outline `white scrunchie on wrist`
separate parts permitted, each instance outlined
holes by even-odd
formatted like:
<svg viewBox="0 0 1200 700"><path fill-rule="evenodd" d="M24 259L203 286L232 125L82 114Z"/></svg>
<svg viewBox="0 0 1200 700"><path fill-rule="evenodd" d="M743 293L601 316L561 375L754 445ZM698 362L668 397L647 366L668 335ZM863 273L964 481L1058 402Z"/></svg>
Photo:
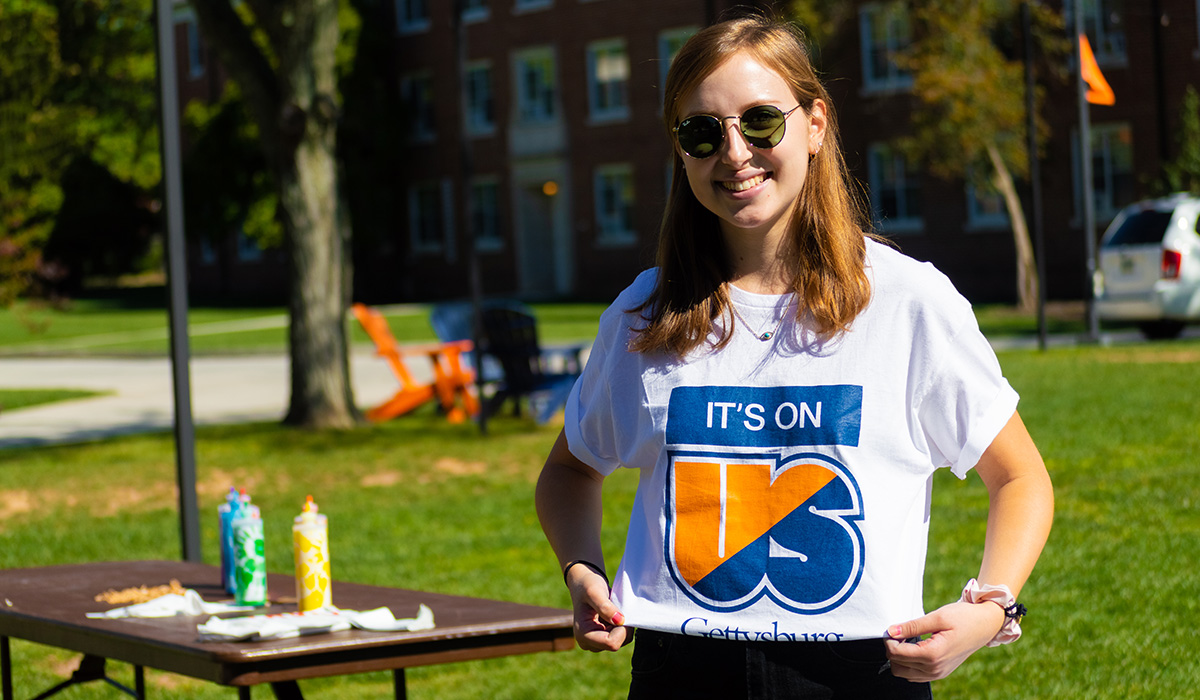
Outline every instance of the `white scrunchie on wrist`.
<svg viewBox="0 0 1200 700"><path fill-rule="evenodd" d="M1023 607L1018 609L1015 597L1006 585L998 585L980 584L976 579L972 578L963 589L961 601L975 604L988 601L998 604L1005 611L1005 623L992 640L988 642L987 646L992 647L1010 643L1017 640L1021 636L1022 632L1019 622L1024 612Z"/></svg>

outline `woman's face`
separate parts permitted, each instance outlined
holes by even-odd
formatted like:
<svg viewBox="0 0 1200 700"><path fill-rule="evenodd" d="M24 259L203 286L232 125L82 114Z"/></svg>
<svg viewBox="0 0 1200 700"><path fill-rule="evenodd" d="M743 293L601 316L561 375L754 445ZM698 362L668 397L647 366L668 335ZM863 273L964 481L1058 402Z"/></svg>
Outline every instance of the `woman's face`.
<svg viewBox="0 0 1200 700"><path fill-rule="evenodd" d="M740 129L741 115L754 106L771 105L786 113L799 104L789 86L780 75L743 52L734 55L709 75L680 105L680 120L699 115L710 115L722 120L724 138L713 155L700 159L685 155L676 142L692 192L702 205L716 215L726 236L746 232L764 235L782 232L794 207L807 175L809 156L816 152L824 136L826 124L824 103L816 99L809 114L798 108L787 117L783 139L772 148L757 148L749 144Z"/></svg>

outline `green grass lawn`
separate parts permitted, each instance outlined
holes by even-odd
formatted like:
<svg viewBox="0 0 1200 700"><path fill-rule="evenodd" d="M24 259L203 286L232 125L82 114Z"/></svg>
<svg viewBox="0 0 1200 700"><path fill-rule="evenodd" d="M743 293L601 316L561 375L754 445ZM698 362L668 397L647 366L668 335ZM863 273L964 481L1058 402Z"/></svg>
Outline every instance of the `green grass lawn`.
<svg viewBox="0 0 1200 700"><path fill-rule="evenodd" d="M1094 347L1001 354L1006 373L1022 396L1021 413L1043 452L1056 485L1057 515L1048 548L1022 597L1030 609L1025 638L1011 646L981 651L934 691L939 700L991 698L1180 698L1194 692L1194 651L1200 647L1200 579L1194 571L1200 529L1200 417L1194 402L1200 391L1200 343L1188 341L1109 348ZM343 432L312 433L266 424L198 429L197 458L205 560L217 563L215 509L230 485L245 486L264 511L268 569L290 571L290 520L310 492L329 516L334 573L338 579L565 607L569 602L553 557L538 528L532 505L533 482L557 430L503 416L492 421L488 438L469 425L451 426L427 409L397 421ZM172 444L169 434L117 438L89 445L0 450L0 565L7 568L83 561L179 557ZM628 648L615 656L567 652L409 670L409 690L412 698L623 698L628 679ZM974 475L962 482L943 472L936 477L926 594L929 609L950 600L977 569L984 532L986 491ZM70 674L75 657L43 646L14 641L17 697L31 697ZM607 482L605 546L610 563L618 560L637 475L617 474ZM391 678L384 673L304 682L309 698L384 697ZM231 691L148 670L151 695L157 698L226 698ZM112 689L94 685L71 690L74 698L112 698ZM129 679L128 667L112 663L115 677Z"/></svg>
<svg viewBox="0 0 1200 700"><path fill-rule="evenodd" d="M57 389L0 389L0 411L15 410L47 403L95 396L101 393L87 390Z"/></svg>

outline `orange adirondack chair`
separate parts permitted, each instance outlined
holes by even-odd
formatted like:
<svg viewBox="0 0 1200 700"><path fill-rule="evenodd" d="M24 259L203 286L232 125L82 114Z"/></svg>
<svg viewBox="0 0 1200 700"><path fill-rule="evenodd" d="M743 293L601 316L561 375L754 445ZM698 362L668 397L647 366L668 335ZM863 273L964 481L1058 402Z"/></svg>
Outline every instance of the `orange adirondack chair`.
<svg viewBox="0 0 1200 700"><path fill-rule="evenodd" d="M477 414L481 406L473 390L474 373L461 362L461 354L472 350L473 344L468 340L402 347L396 341L385 318L378 311L360 303L352 305L353 314L376 346L377 354L387 360L401 386L394 396L385 402L366 411L366 417L372 421L382 421L403 415L428 402L437 400L449 421L457 423ZM404 361L406 356L427 356L433 366L434 380L431 384L421 384L415 380Z"/></svg>

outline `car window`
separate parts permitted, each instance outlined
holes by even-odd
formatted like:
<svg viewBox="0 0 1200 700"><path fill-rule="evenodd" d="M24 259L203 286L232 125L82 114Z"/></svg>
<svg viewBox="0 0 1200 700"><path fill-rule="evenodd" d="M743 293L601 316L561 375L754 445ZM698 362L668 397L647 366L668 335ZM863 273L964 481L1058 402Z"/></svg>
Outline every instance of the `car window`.
<svg viewBox="0 0 1200 700"><path fill-rule="evenodd" d="M1132 214L1125 219L1117 230L1107 242L1105 246L1149 244L1161 243L1172 216L1173 211L1162 211L1148 210Z"/></svg>

